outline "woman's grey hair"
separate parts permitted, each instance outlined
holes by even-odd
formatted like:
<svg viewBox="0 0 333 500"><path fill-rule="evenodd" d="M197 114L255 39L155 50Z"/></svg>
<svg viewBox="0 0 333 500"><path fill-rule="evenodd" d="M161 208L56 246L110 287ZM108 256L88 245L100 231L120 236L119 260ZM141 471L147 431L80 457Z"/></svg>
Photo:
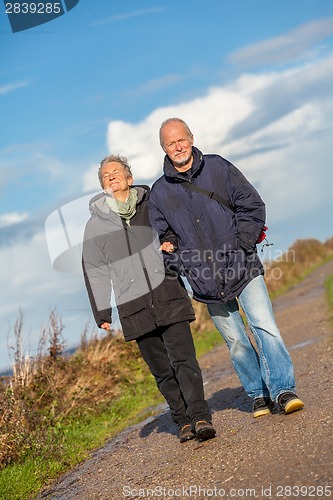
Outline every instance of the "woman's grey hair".
<svg viewBox="0 0 333 500"><path fill-rule="evenodd" d="M127 177L133 177L131 170L131 167L128 162L127 158L120 155L110 155L103 158L104 159L100 162L100 166L98 171L98 175L99 181L103 189L103 181L101 173L101 169L108 163L112 162L116 162L120 164L124 167L126 174L127 172Z"/></svg>
<svg viewBox="0 0 333 500"><path fill-rule="evenodd" d="M159 134L160 144L162 147L163 148L162 134L162 130L165 126L171 122L178 122L183 124L187 132L190 139L193 139L193 135L189 127L186 122L179 118L173 117L174 118L169 118L164 121L163 122L160 127Z"/></svg>

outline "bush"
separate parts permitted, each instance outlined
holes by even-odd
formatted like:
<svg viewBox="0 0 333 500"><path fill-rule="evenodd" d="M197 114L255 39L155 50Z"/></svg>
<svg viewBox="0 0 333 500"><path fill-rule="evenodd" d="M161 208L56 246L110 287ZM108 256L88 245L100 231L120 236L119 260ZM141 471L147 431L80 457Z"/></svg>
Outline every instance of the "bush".
<svg viewBox="0 0 333 500"><path fill-rule="evenodd" d="M61 443L62 436L59 430L62 423L83 415L97 415L120 393L122 387L130 385L132 380L145 377L148 372L135 343L125 343L122 337L111 333L100 339L95 335L88 341L84 331L81 347L71 356L64 355L64 343L62 337L63 325L53 310L50 315L48 328L42 331L39 352L35 359L23 358L21 350L23 323L23 316L21 310L15 326L16 345L13 375L9 381L3 380L0 392L0 468L23 458L27 453L40 448L45 452L54 454Z"/></svg>
<svg viewBox="0 0 333 500"><path fill-rule="evenodd" d="M298 240L283 254L277 259L273 261L265 263L265 274L268 291L272 294L276 294L297 283L307 274L326 259L333 256L333 238L322 244L319 240L314 239Z"/></svg>

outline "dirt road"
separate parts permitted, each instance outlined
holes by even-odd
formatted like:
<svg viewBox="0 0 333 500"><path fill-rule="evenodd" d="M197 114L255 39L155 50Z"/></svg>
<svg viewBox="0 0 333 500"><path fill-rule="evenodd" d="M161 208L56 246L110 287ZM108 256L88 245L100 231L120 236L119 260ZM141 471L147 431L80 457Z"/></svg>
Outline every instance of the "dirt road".
<svg viewBox="0 0 333 500"><path fill-rule="evenodd" d="M284 499L297 498L329 498L333 496L333 449L332 430L333 410L332 368L333 332L328 320L328 311L323 284L326 277L333 272L333 260L317 270L302 283L275 301L274 306L278 323L294 363L298 393L306 403L305 410L286 416L275 410L273 414L256 419L252 418L251 401L244 392L231 365L229 354L224 343L200 360L204 375L206 396L213 413L213 421L217 431L216 439L201 443L194 441L180 444L167 411L124 432L93 453L87 461L65 476L53 487L38 498L43 498L68 500L72 499L89 500L95 499L114 500L125 498L167 498L171 499L248 498Z"/></svg>

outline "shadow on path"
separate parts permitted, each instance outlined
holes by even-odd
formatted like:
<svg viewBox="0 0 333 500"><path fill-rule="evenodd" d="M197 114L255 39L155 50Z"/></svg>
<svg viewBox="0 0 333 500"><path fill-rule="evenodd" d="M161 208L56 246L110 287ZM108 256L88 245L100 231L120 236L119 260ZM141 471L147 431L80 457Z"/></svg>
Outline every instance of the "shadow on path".
<svg viewBox="0 0 333 500"><path fill-rule="evenodd" d="M211 397L207 399L212 414L229 409L237 409L242 412L248 413L252 413L252 404L250 399L246 394L242 387L235 388L228 388L222 389L214 393ZM170 414L170 411L166 411L153 419L148 421L142 428L139 434L141 438L145 438L154 433L167 433L173 435L177 435L177 428L172 422Z"/></svg>

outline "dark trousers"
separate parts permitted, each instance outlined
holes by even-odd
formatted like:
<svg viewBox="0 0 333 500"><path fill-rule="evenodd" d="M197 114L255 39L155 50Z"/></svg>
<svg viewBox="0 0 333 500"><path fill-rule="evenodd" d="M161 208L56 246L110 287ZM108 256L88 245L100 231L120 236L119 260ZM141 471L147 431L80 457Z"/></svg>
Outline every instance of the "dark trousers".
<svg viewBox="0 0 333 500"><path fill-rule="evenodd" d="M194 426L195 422L203 419L211 423L211 415L204 397L202 374L197 360L189 323L187 321L164 327L160 327L136 340L142 356L155 378L157 386L169 405L173 420L180 428L184 425L190 423Z"/></svg>

